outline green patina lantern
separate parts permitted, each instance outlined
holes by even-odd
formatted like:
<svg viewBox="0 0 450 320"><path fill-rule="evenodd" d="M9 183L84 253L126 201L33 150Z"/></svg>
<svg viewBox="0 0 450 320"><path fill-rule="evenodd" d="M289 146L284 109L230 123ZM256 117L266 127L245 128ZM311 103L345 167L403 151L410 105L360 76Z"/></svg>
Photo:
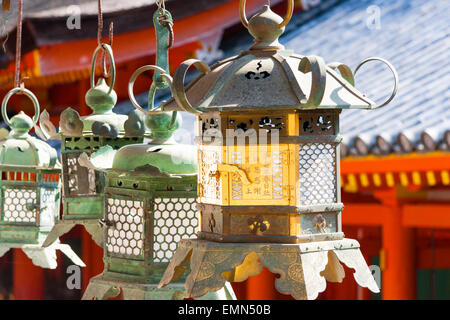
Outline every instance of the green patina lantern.
<svg viewBox="0 0 450 320"><path fill-rule="evenodd" d="M176 114L163 113L146 117L146 125L150 129L152 139L150 143L124 146L116 152L110 147L102 148L91 156L89 161L86 154L81 160L88 168L104 170L106 178L104 196L105 207L104 216L105 234L104 257L105 270L102 274L93 278L84 294L83 299L104 299L118 296L122 291L123 299L181 299L185 297L183 283L177 283L162 289L157 289L157 285L176 249L178 241L195 235L198 225L196 210L197 190L197 176L196 147L189 145L176 144L171 134L180 126L181 117ZM224 290L207 295L207 299L224 299L235 298L231 286L227 285ZM114 153L113 162L108 164ZM110 169L101 169L101 167L110 167Z"/></svg>
<svg viewBox="0 0 450 320"><path fill-rule="evenodd" d="M44 142L30 136L29 132L39 119L39 104L34 94L25 88L15 88L7 93L2 104L2 115L5 122L12 130L0 143L0 257L12 248L21 248L34 264L46 268L54 269L57 265L55 250L62 250L76 265L85 266L68 245L60 244L57 238L52 239L47 248L41 246L55 224L59 219L60 203L60 181L61 169L56 150ZM22 112L9 119L7 113L7 103L14 94L24 94L32 101L36 113L33 119Z"/></svg>
<svg viewBox="0 0 450 320"><path fill-rule="evenodd" d="M110 146L114 151L126 145L142 142L145 134L143 114L138 111L131 112L128 116L116 114L112 110L117 101L117 96L114 90L115 78L115 67L112 49L109 45L103 44L97 47L93 55L91 71L91 88L86 95L86 103L93 111L92 115L80 116L76 110L68 108L62 112L60 119L60 132L57 133L56 129L49 120L49 116L46 111L42 112L40 123L40 136L46 139L61 139L62 143L61 152L63 192L63 210L62 219L55 226L44 245L49 245L54 239L67 232L78 224L84 225L97 244L103 245L103 231L98 220L103 218L104 205L103 200L104 178L102 173L80 165L78 158L83 153L91 154L103 146ZM96 59L100 51L108 55L111 63L110 78L109 85L104 78L100 78L95 86L94 80Z"/></svg>

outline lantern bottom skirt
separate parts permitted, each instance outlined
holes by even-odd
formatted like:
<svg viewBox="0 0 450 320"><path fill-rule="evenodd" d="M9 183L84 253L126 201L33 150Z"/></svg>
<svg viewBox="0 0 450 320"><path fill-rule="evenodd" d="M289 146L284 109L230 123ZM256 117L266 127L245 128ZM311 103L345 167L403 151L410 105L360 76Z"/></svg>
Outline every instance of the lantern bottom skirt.
<svg viewBox="0 0 450 320"><path fill-rule="evenodd" d="M104 230L101 226L98 219L67 219L57 221L48 235L43 244L44 247L48 247L56 240L61 236L68 232L77 225L83 225L86 230L91 236L94 241L101 247L103 247L104 237Z"/></svg>
<svg viewBox="0 0 450 320"><path fill-rule="evenodd" d="M87 288L82 298L84 300L105 300L110 299L133 300L181 300L187 298L183 284L181 283L170 284L164 288L158 288L156 284L142 284L122 281L109 278L105 278L102 274L91 279ZM234 292L230 284L226 283L223 287L216 291L209 292L201 297L197 298L200 300L236 300Z"/></svg>
<svg viewBox="0 0 450 320"><path fill-rule="evenodd" d="M57 266L57 257L56 250L60 250L75 264L82 267L86 267L83 262L71 248L69 245L59 243L59 239L47 247L43 247L42 243L38 244L24 244L4 243L0 243L0 259L7 252L11 249L21 249L32 261L34 265L47 269L55 269Z"/></svg>
<svg viewBox="0 0 450 320"><path fill-rule="evenodd" d="M225 285L226 281L233 282L245 281L248 277L258 275L265 265L272 273L281 275L275 281L275 287L282 294L291 295L294 299L313 300L326 289L326 281L333 282L342 282L345 276L344 269L341 262L349 268L354 269L354 278L361 287L367 287L373 292L379 292L378 286L361 252L359 243L355 240L349 239L291 244L245 243L223 243L194 239L196 240L181 240L175 253L160 282L159 287L162 288L181 277L185 270L185 264L189 263L190 269L185 282L186 297L191 298L202 296L209 292L217 291Z"/></svg>

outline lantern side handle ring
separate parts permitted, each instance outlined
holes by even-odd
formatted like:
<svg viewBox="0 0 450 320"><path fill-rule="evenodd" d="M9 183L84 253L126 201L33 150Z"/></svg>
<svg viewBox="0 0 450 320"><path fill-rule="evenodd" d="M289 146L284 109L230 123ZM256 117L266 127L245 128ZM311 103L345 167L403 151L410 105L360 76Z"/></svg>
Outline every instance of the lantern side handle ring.
<svg viewBox="0 0 450 320"><path fill-rule="evenodd" d="M279 26L280 29L286 26L290 21L292 17L294 9L294 0L287 0L287 12L283 22L280 23ZM246 4L246 0L240 0L239 10L240 16L241 21L245 28L248 28L248 24L249 22L246 16L246 12L245 10Z"/></svg>
<svg viewBox="0 0 450 320"><path fill-rule="evenodd" d="M100 50L102 50L106 52L110 58L111 66L110 72L108 72L108 76L110 74L111 81L107 95L109 95L112 91L114 87L116 75L116 71L113 53L110 45L103 43L101 45L97 46L97 47L94 52L92 59L91 70L90 82L91 88L95 88L95 68L96 64L97 56Z"/></svg>
<svg viewBox="0 0 450 320"><path fill-rule="evenodd" d="M154 107L153 102L154 104L154 98L157 88L155 81L153 81L149 91L149 99L148 97L149 105L149 109L147 110L142 107L137 101L134 95L134 84L136 80L143 72L151 70L160 72L160 77L162 77L171 85L173 81L172 77L166 73L164 69L160 67L153 65L147 65L139 68L134 72L129 81L128 86L128 93L131 103L139 110L147 114L151 114L160 113L164 112L160 106Z"/></svg>
<svg viewBox="0 0 450 320"><path fill-rule="evenodd" d="M300 101L303 103L309 108L318 107L322 101L325 92L326 82L326 66L324 61L321 57L312 55L310 56L305 56L301 59L299 63L298 70L303 73L307 73L311 72L311 87L309 96L306 101Z"/></svg>
<svg viewBox="0 0 450 320"><path fill-rule="evenodd" d="M385 59L378 57L371 57L366 59L359 63L354 72L355 77L358 70L359 70L361 66L370 61L379 61L385 64L391 71L394 77L394 85L393 90L390 97L384 102L381 104L371 109L378 109L383 107L390 103L394 98L397 94L399 81L398 74L396 70L390 62L389 62Z"/></svg>
<svg viewBox="0 0 450 320"><path fill-rule="evenodd" d="M38 100L36 96L29 90L25 88L16 87L12 89L11 89L5 96L2 102L1 109L2 115L5 122L10 128L12 128L12 124L7 114L7 104L10 98L15 94L23 94L27 96L32 102L34 107L35 113L35 114L32 120L33 122L33 128L37 123L39 118L40 108Z"/></svg>
<svg viewBox="0 0 450 320"><path fill-rule="evenodd" d="M207 75L210 71L210 67L206 64L199 60L195 59L188 59L179 65L177 69L174 74L173 81L171 85L172 94L177 104L183 111L195 114L200 114L204 112L192 106L188 100L186 94L184 86L185 77L188 70L193 66L200 72Z"/></svg>

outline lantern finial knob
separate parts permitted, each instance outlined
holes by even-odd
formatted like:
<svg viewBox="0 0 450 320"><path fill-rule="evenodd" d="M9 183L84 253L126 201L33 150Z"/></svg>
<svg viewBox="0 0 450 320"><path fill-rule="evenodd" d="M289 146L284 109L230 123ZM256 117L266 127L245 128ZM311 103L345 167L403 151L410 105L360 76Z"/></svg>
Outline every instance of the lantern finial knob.
<svg viewBox="0 0 450 320"><path fill-rule="evenodd" d="M248 29L250 33L255 39L255 43L250 49L261 49L266 48L283 49L283 46L278 42L278 38L282 35L285 29L284 27L280 28L280 24L283 22L283 18L278 15L272 11L268 5L265 5L261 10L261 11L251 18L248 23Z"/></svg>
<svg viewBox="0 0 450 320"><path fill-rule="evenodd" d="M11 118L11 127L12 131L11 134L15 137L22 136L26 134L30 131L34 124L32 119L22 111L19 112L19 113Z"/></svg>
<svg viewBox="0 0 450 320"><path fill-rule="evenodd" d="M145 121L147 128L151 130L151 135L154 140L163 140L170 139L173 133L181 126L182 120L181 116L175 112L160 113L154 114L150 114L146 116Z"/></svg>
<svg viewBox="0 0 450 320"><path fill-rule="evenodd" d="M117 95L114 90L110 90L110 86L108 86L104 78L99 78L96 86L88 90L85 97L86 104L94 111L94 114L102 114L106 113L111 112L117 101Z"/></svg>

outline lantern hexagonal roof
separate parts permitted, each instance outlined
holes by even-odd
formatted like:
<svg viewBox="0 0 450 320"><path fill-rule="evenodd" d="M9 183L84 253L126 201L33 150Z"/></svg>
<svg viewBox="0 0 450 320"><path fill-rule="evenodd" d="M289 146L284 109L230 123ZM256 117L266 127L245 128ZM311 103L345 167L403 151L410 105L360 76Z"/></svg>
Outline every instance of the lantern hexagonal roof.
<svg viewBox="0 0 450 320"><path fill-rule="evenodd" d="M29 130L33 127L33 120L28 116L22 112L11 118L11 131L5 139L0 141L0 165L17 166L32 167L39 169L59 168L60 165L57 159L57 154L56 150L46 143L33 137L28 134Z"/></svg>
<svg viewBox="0 0 450 320"><path fill-rule="evenodd" d="M351 108L370 109L375 108L375 103L366 97L354 87L353 74L347 66L337 63L326 65L322 58L314 56L302 56L285 49L278 41L278 37L283 33L284 29L279 27L283 19L272 11L269 6L264 6L262 10L248 21L247 28L254 38L255 43L246 51L237 56L219 62L210 68L198 61L188 61L178 69L174 76L174 98L163 105L164 110L175 110L180 103L180 96L186 100L196 109L201 112L214 111L268 110L290 109L347 109ZM187 70L192 64L204 73L191 82L185 91L180 86Z"/></svg>
<svg viewBox="0 0 450 320"><path fill-rule="evenodd" d="M110 171L128 172L126 173L166 177L179 174L186 175L193 175L197 173L197 149L192 145L178 144L172 137L173 132L179 128L182 120L179 114L175 115L173 119L169 113L160 113L146 117L146 125L151 131L152 140L148 143L144 144L136 144L128 145L116 150L109 146L104 146L90 156L90 161L93 168Z"/></svg>

